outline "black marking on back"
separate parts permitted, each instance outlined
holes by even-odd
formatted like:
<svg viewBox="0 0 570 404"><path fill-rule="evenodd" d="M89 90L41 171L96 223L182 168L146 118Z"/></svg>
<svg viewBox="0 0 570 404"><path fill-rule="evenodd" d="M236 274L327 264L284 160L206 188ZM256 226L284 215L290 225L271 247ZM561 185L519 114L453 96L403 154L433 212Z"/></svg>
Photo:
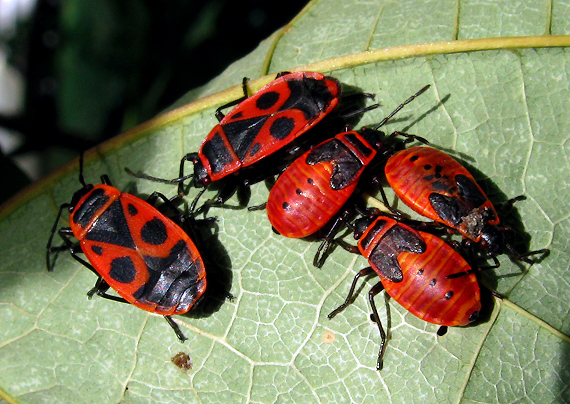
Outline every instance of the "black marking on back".
<svg viewBox="0 0 570 404"><path fill-rule="evenodd" d="M239 111L234 114L230 116L232 117L229 119L234 119L241 118L243 115L243 111Z"/></svg>
<svg viewBox="0 0 570 404"><path fill-rule="evenodd" d="M443 193L452 194L457 190L453 182L446 176L441 176L430 184L434 191ZM429 181L437 177L433 176L425 177L423 178Z"/></svg>
<svg viewBox="0 0 570 404"><path fill-rule="evenodd" d="M257 98L256 103L256 107L262 110L266 110L271 108L276 104L279 99L279 93L274 91L266 91Z"/></svg>
<svg viewBox="0 0 570 404"><path fill-rule="evenodd" d="M301 111L306 119L310 121L316 118L319 114L323 112L331 101L333 97L326 86L324 80L319 80L308 78L296 79L286 80L291 93L289 97L279 109L281 111L293 109L297 109Z"/></svg>
<svg viewBox="0 0 570 404"><path fill-rule="evenodd" d="M217 173L222 171L226 165L232 162L233 158L230 152L225 145L222 137L218 131L212 138L204 144L202 148L202 152L209 162L213 173Z"/></svg>
<svg viewBox="0 0 570 404"><path fill-rule="evenodd" d="M86 234L85 239L93 241L101 242L134 249L135 245L127 222L123 208L119 200L116 200L104 211Z"/></svg>
<svg viewBox="0 0 570 404"><path fill-rule="evenodd" d="M361 245L364 250L368 249L371 243L378 233L382 231L388 221L381 219L376 221L372 229L370 229L366 236L366 237L361 240Z"/></svg>
<svg viewBox="0 0 570 404"><path fill-rule="evenodd" d="M419 157L419 155L412 155L414 156L410 157L409 161L412 162L416 161Z"/></svg>
<svg viewBox="0 0 570 404"><path fill-rule="evenodd" d="M349 133L343 137L349 143L355 148L357 149L360 154L366 157L368 157L373 151L368 145L364 143L353 133Z"/></svg>
<svg viewBox="0 0 570 404"><path fill-rule="evenodd" d="M136 269L134 264L130 257L126 256L116 258L111 261L111 267L109 272L109 276L114 280L118 282L126 284L131 283L135 279L136 275Z"/></svg>
<svg viewBox="0 0 570 404"><path fill-rule="evenodd" d="M146 284L132 295L138 300L154 303L164 307L176 307L182 302L190 302L196 299L198 276L199 273L196 262L192 260L187 244L184 240L180 240L175 244L166 258L151 257L147 256L143 257L147 265L150 277Z"/></svg>
<svg viewBox="0 0 570 404"><path fill-rule="evenodd" d="M254 117L226 123L223 126L223 130L232 148L240 160L240 161L244 159L248 151L258 135L260 131L270 116L271 115L262 115Z"/></svg>
<svg viewBox="0 0 570 404"><path fill-rule="evenodd" d="M420 254L426 251L426 245L423 239L411 231L400 226L395 226L388 230L373 250L368 260L377 268L381 275L393 282L401 282L403 278L402 270L397 260L399 253L406 252Z"/></svg>
<svg viewBox="0 0 570 404"><path fill-rule="evenodd" d="M250 151L250 156L253 156L258 153L261 148L261 144L259 143L257 143L253 145Z"/></svg>
<svg viewBox="0 0 570 404"><path fill-rule="evenodd" d="M454 226L458 226L461 222L463 217L464 217L470 213L463 203L456 197L443 195L436 193L432 193L429 197L430 203L435 212L442 220L450 222Z"/></svg>
<svg viewBox="0 0 570 404"><path fill-rule="evenodd" d="M95 254L101 256L103 252L103 248L99 246L93 245L92 244L91 249Z"/></svg>
<svg viewBox="0 0 570 404"><path fill-rule="evenodd" d="M285 211L291 210L290 209L290 204L286 202L283 202L282 206Z"/></svg>
<svg viewBox="0 0 570 404"><path fill-rule="evenodd" d="M151 220L147 221L143 226L141 230L141 239L146 243L154 245L160 245L164 243L168 238L167 230L166 226L163 221L155 217Z"/></svg>
<svg viewBox="0 0 570 404"><path fill-rule="evenodd" d="M444 296L445 299L448 300L452 298L454 294L454 292L452 291L448 291Z"/></svg>
<svg viewBox="0 0 570 404"><path fill-rule="evenodd" d="M74 223L78 224L84 228L92 221L94 216L98 210L102 207L108 202L109 198L105 193L104 189L99 188L93 191L85 201L84 201L81 206L75 208L73 215L73 219Z"/></svg>
<svg viewBox="0 0 570 404"><path fill-rule="evenodd" d="M458 194L460 198L464 201L467 206L471 209L477 208L483 205L487 200L486 196L482 193L477 184L473 182L470 178L461 174L459 174L454 177L458 187Z"/></svg>
<svg viewBox="0 0 570 404"><path fill-rule="evenodd" d="M345 145L337 139L333 139L323 144L312 149L310 153L307 155L306 162L309 165L314 165L321 162L329 162L334 166L331 174L330 185L331 189L335 190L339 190L344 188L351 184L360 170L363 166L362 161Z"/></svg>

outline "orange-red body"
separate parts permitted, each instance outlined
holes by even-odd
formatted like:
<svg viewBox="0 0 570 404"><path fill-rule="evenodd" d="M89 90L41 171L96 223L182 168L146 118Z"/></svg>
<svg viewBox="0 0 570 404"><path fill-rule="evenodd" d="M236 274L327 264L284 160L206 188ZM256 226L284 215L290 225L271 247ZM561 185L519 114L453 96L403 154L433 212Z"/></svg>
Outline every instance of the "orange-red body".
<svg viewBox="0 0 570 404"><path fill-rule="evenodd" d="M441 239L431 234L417 231L388 217L378 217L368 227L359 240L358 247L362 255L369 260L371 267L379 276L386 292L406 309L419 318L431 323L448 326L465 326L476 318L481 308L479 284L474 274L446 280L447 276L472 269L462 256ZM402 244L402 238L410 241Z"/></svg>
<svg viewBox="0 0 570 404"><path fill-rule="evenodd" d="M376 154L376 150L363 138L357 132L351 131L339 134L333 138L321 143L295 160L280 176L271 190L267 204L267 214L272 225L283 236L294 238L306 237L318 231L332 219L351 196L365 167L370 163Z"/></svg>
<svg viewBox="0 0 570 404"><path fill-rule="evenodd" d="M500 221L495 208L467 169L447 154L429 147L413 147L400 151L389 158L385 167L385 174L388 182L399 198L414 211L430 219L455 229L464 237L476 242L480 241L485 227L498 225Z"/></svg>
<svg viewBox="0 0 570 404"><path fill-rule="evenodd" d="M322 119L337 106L340 93L340 83L333 78L314 72L296 72L281 76L261 89L257 93L241 102L216 125L204 140L198 152L198 156L211 181L216 181L244 167L249 166L281 149L301 135Z"/></svg>
<svg viewBox="0 0 570 404"><path fill-rule="evenodd" d="M111 288L130 303L142 309L163 315L181 314L188 312L200 298L206 289L206 274L201 256L192 240L181 228L148 203L132 195L124 193L109 185L102 184L97 185L80 199L70 215L70 226L74 235L79 241L82 250L95 270Z"/></svg>

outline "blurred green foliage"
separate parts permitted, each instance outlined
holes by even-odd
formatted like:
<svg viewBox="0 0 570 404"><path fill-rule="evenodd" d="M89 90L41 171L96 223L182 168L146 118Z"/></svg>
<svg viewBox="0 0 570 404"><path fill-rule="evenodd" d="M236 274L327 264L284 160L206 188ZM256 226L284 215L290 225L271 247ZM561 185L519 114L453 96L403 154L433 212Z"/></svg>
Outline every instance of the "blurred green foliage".
<svg viewBox="0 0 570 404"><path fill-rule="evenodd" d="M259 42L290 21L306 4L308 0L295 0L284 3L250 0L239 1L221 0L198 1L172 0L165 2L130 0L104 0L92 1L70 0L39 0L30 20L20 21L9 37L0 38L8 47L9 63L23 74L26 88L23 112L15 117L0 116L0 126L23 134L25 141L12 155L36 152L42 173L47 173L84 150L97 144L154 116L192 88L202 85L225 69L230 63L252 51ZM10 182L10 190L0 197L0 202L27 183L24 177L16 185L14 176L5 176L0 183L3 189L6 181Z"/></svg>

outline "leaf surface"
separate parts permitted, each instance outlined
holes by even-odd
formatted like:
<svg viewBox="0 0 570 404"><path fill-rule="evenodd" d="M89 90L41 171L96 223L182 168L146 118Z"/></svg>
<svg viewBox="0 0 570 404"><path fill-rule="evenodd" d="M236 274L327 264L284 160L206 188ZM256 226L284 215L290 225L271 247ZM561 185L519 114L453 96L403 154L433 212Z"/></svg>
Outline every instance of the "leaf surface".
<svg viewBox="0 0 570 404"><path fill-rule="evenodd" d="M570 7L567 3L443 1L365 2L338 0L311 1L298 17L205 87L192 91L163 115L102 145L87 157L85 177L93 183L105 172L119 189L144 195L156 190L174 196L173 186L135 180L123 172L125 166L164 178L176 176L179 159L186 153L195 151L215 123L214 109L239 96L241 79L248 75L252 92L270 79L261 75L294 69L317 69L333 75L342 82L375 94L381 108L365 115L359 125L373 124L425 84L433 86L385 128L419 134L467 164L495 203L522 194L526 197L508 217L524 229L530 240L529 249L550 248L550 257L528 269L501 257L501 268L482 277L485 285L505 295L505 301L486 299L486 319L473 327L451 328L443 338L436 335L437 327L413 317L393 301L376 297L381 317L391 332L382 372L374 370L379 341L375 325L370 322L366 291L376 282L370 278L350 307L330 321L325 316L343 301L354 273L366 264L364 259L337 249L320 271L311 265L318 244L275 236L263 212L212 208L219 229L210 242L219 261L231 272L233 301L226 301L211 316L175 318L190 339L182 346L162 319L136 308L85 296L96 279L76 262L62 253L53 274L45 270L45 245L59 205L68 201L78 186L76 164L66 166L6 204L0 214L0 368L0 396L9 402L226 403L300 402L305 403L443 403L570 402L570 291L569 252L570 90ZM194 367L185 374L173 365L169 359L182 350L191 356ZM266 201L268 190L261 184L253 185L251 206Z"/></svg>

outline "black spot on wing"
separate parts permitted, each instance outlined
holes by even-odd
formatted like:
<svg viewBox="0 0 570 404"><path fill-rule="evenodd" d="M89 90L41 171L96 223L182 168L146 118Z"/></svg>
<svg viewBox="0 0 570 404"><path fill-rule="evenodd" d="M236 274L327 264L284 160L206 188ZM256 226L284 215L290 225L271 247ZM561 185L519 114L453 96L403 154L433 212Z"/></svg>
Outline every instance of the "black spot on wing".
<svg viewBox="0 0 570 404"><path fill-rule="evenodd" d="M270 133L272 137L278 140L283 140L292 133L295 128L295 122L293 118L287 117L279 117L273 121L269 129L269 133Z"/></svg>
<svg viewBox="0 0 570 404"><path fill-rule="evenodd" d="M80 206L76 207L73 213L73 219L74 223L78 224L82 227L86 227L93 219L96 212L104 206L108 202L109 198L105 193L104 189L99 188L92 191L88 198Z"/></svg>
<svg viewBox="0 0 570 404"><path fill-rule="evenodd" d="M134 216L138 214L138 210L136 208L133 204L129 203L127 207L130 216Z"/></svg>
<svg viewBox="0 0 570 404"><path fill-rule="evenodd" d="M146 243L154 245L160 245L164 243L168 238L167 229L163 221L155 217L154 219L147 221L143 226L141 230L141 239Z"/></svg>
<svg viewBox="0 0 570 404"><path fill-rule="evenodd" d="M383 276L394 282L401 282L403 279L403 274L400 266L397 260L397 256L402 252L407 252L419 254L425 252L426 248L424 240L413 232L400 226L395 226L389 229L371 253L369 260L379 271Z"/></svg>
<svg viewBox="0 0 570 404"><path fill-rule="evenodd" d="M136 269L134 264L130 257L125 256L116 258L111 261L111 266L109 274L112 279L118 282L126 284L131 283L135 279L136 273Z"/></svg>
<svg viewBox="0 0 570 404"><path fill-rule="evenodd" d="M271 108L276 104L279 99L279 93L278 93L274 91L267 91L260 95L256 101L256 107L262 110L266 110Z"/></svg>
<svg viewBox="0 0 570 404"><path fill-rule="evenodd" d="M135 248L134 242L128 226L124 211L120 202L120 200L116 200L103 212L87 233L85 237L88 240L106 243L128 248Z"/></svg>
<svg viewBox="0 0 570 404"><path fill-rule="evenodd" d="M93 245L92 247L91 245L91 250L96 254L100 256L101 256L103 252L103 248L102 247Z"/></svg>

